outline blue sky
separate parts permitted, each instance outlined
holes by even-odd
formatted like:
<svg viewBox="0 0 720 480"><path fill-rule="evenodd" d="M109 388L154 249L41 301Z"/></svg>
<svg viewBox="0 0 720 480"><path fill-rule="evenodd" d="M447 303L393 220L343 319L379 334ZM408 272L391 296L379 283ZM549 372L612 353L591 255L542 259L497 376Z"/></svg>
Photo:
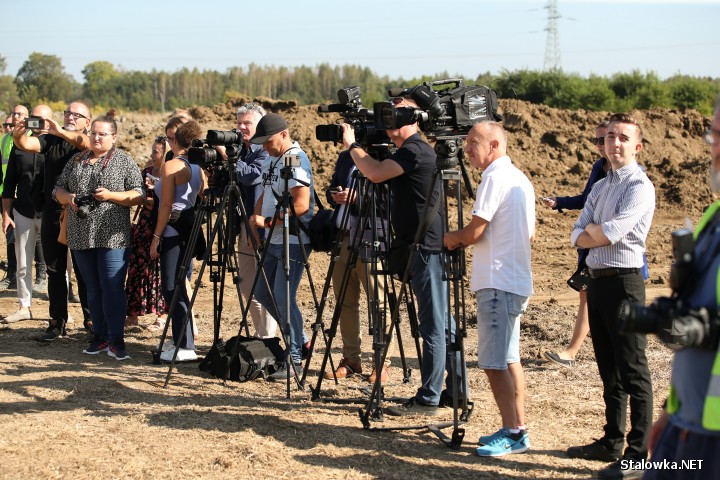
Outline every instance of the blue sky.
<svg viewBox="0 0 720 480"><path fill-rule="evenodd" d="M371 68L376 74L407 78L446 71L470 78L487 71L498 74L501 70L543 69L545 54L547 18L546 0L358 0L351 2L309 0L231 1L224 0L120 1L71 3L46 0L33 0L31 9L26 2L2 2L4 33L0 53L9 63L5 73L14 76L33 51L60 56L67 72L82 82L82 68L90 62L104 59L125 70L163 70L171 72L184 67L224 71L229 67L251 64L280 66L357 64ZM570 73L610 75L637 69L643 72L654 71L664 79L677 73L720 78L720 34L720 0L690 1L624 1L558 0L561 17L558 21L562 69Z"/></svg>

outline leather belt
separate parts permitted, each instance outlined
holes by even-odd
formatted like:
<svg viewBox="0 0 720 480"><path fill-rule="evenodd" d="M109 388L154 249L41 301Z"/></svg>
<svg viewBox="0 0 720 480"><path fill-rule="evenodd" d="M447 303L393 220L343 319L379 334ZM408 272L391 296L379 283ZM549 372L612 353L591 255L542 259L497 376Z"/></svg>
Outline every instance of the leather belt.
<svg viewBox="0 0 720 480"><path fill-rule="evenodd" d="M640 272L640 268L608 268L604 269L588 269L590 277L595 279L598 278L609 277L628 274L636 274Z"/></svg>

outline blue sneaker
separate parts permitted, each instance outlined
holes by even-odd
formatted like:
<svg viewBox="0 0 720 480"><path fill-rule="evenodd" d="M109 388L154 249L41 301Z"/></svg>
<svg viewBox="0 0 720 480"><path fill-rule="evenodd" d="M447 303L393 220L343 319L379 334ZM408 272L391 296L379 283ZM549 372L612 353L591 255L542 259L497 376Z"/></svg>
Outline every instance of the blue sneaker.
<svg viewBox="0 0 720 480"><path fill-rule="evenodd" d="M510 433L506 428L502 428L490 435L480 436L478 442L479 446L487 445L500 436ZM520 432L527 438L526 442L529 448L529 438L527 434L527 429L521 429Z"/></svg>
<svg viewBox="0 0 720 480"><path fill-rule="evenodd" d="M503 456L509 454L526 452L529 448L529 438L526 432L521 432L517 434L513 434L502 428L500 431L486 438L495 437L486 444L479 447L476 450L477 455L485 457L487 456L492 457Z"/></svg>

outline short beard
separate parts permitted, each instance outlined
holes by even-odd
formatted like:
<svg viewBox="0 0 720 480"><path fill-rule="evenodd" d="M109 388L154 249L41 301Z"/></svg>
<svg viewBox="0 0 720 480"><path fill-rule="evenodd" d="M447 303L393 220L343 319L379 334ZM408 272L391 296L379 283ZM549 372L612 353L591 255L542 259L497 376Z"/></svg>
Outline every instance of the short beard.
<svg viewBox="0 0 720 480"><path fill-rule="evenodd" d="M73 132L77 131L77 127L73 125L64 125L63 128L63 130L71 132Z"/></svg>

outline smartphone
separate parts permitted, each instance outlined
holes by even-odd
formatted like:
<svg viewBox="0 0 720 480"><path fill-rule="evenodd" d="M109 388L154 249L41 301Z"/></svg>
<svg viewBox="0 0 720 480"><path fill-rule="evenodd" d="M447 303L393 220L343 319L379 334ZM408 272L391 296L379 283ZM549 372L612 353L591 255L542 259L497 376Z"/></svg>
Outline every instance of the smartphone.
<svg viewBox="0 0 720 480"><path fill-rule="evenodd" d="M30 116L25 119L24 124L26 129L38 130L42 130L44 127L45 120L41 117Z"/></svg>
<svg viewBox="0 0 720 480"><path fill-rule="evenodd" d="M150 183L154 185L159 179L160 178L152 175L153 174L147 173L146 172L146 177L149 181Z"/></svg>

